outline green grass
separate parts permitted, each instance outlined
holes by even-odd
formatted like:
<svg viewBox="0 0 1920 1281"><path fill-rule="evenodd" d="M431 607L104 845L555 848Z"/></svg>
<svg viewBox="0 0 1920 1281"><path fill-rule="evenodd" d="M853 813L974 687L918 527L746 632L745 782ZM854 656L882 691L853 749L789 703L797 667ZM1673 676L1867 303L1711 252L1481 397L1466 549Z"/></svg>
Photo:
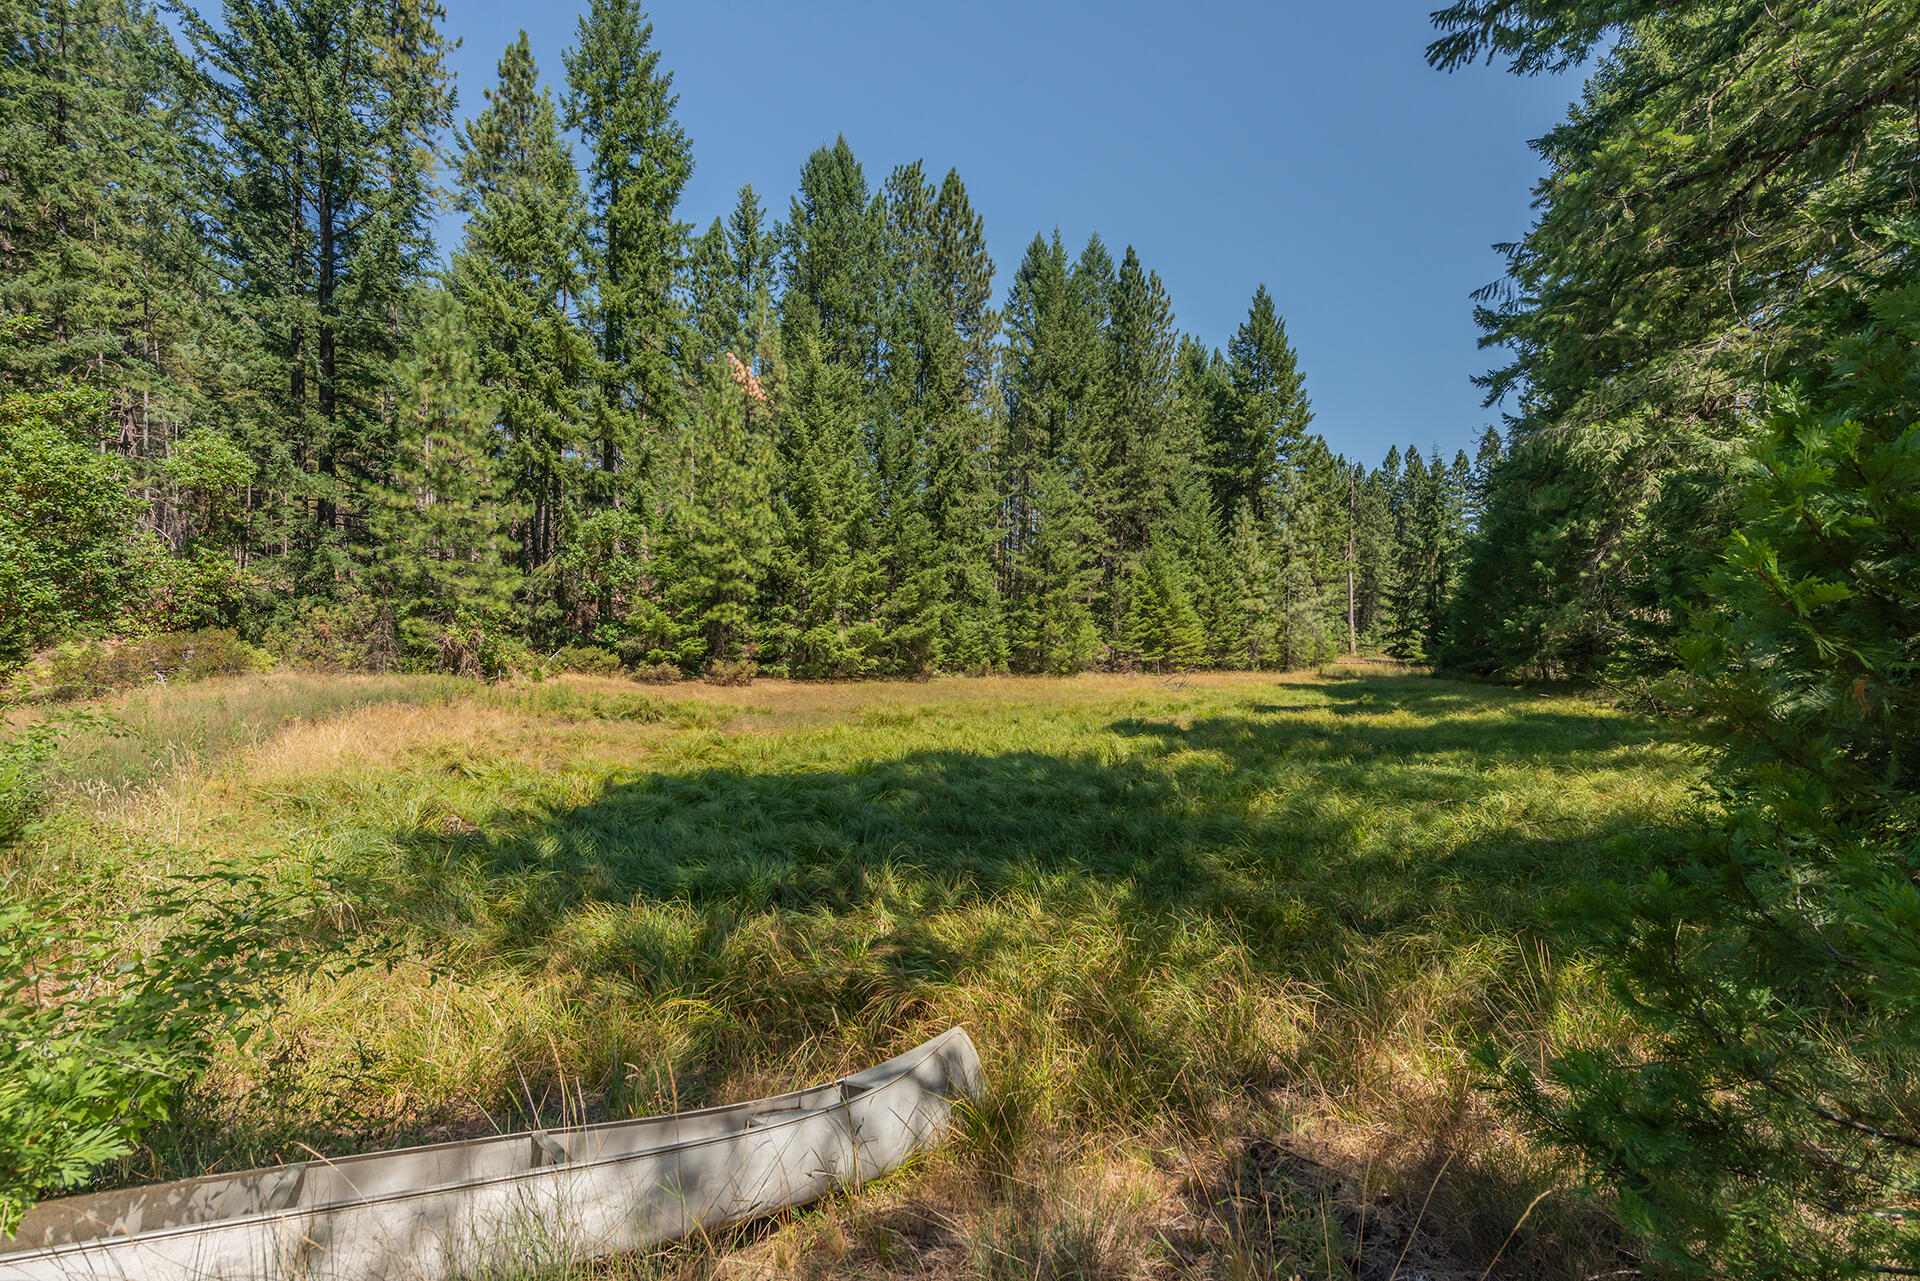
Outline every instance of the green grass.
<svg viewBox="0 0 1920 1281"><path fill-rule="evenodd" d="M174 686L150 685L104 700L100 705L114 717L113 730L88 732L74 737L52 779L62 790L100 805L120 802L160 781L203 770L297 722L321 719L380 702L441 703L477 691L476 683L438 676L351 676L288 673L259 676L226 677ZM22 708L6 717L11 724L42 714L41 709Z"/></svg>
<svg viewBox="0 0 1920 1281"><path fill-rule="evenodd" d="M866 1064L960 1021L981 1046L992 1094L950 1151L910 1173L730 1241L629 1261L632 1271L700 1271L728 1251L794 1274L1127 1275L1158 1269L1217 1275L1382 1275L1402 1255L1406 1274L1477 1276L1510 1236L1494 1275L1582 1276L1622 1266L1612 1230L1475 1093L1465 1055L1483 1037L1539 1055L1621 1031L1559 906L1576 890L1630 875L1694 805L1694 757L1666 728L1585 699L1392 674L1315 677L936 681L925 685L681 687L663 699L615 682L576 681L515 692L423 685L370 706L372 685L338 695L353 711L282 727L255 747L125 804L72 819L18 858L25 880L78 895L127 892L146 875L239 859L294 879L327 872L360 930L403 944L409 963L316 983L295 996L271 1045L229 1061L124 1177L145 1178L509 1125L530 1113L636 1114L755 1095ZM259 736L266 718L184 689L153 696L141 715L198 724L225 750Z"/></svg>

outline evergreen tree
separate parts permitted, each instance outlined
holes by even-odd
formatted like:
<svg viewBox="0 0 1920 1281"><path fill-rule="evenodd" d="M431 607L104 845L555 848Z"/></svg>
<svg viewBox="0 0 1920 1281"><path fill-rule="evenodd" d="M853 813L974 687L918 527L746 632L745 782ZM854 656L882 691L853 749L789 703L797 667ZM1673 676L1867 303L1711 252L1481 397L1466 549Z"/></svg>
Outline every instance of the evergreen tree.
<svg viewBox="0 0 1920 1281"><path fill-rule="evenodd" d="M1274 520L1278 513L1278 479L1313 418L1297 359L1268 292L1263 285L1255 291L1248 315L1229 344L1227 374L1229 384L1223 411L1215 418L1209 446L1217 500L1223 510L1233 510L1243 499L1252 505L1256 519Z"/></svg>
<svg viewBox="0 0 1920 1281"><path fill-rule="evenodd" d="M1362 646L1379 645L1389 630L1390 611L1388 595L1391 578L1391 560L1394 538L1393 518L1389 502L1389 474L1385 465L1366 475L1359 485L1353 514L1354 620ZM1398 448L1389 453L1397 481Z"/></svg>
<svg viewBox="0 0 1920 1281"><path fill-rule="evenodd" d="M1180 563L1159 538L1154 538L1138 559L1128 586L1125 637L1126 651L1138 662L1154 672L1185 671L1203 663L1208 645L1203 623L1193 604Z"/></svg>
<svg viewBox="0 0 1920 1281"><path fill-rule="evenodd" d="M453 288L477 342L481 383L496 408L513 502L526 513L516 533L527 573L542 570L560 550L569 492L598 442L585 413L586 390L597 369L592 343L579 318L586 252L586 214L575 169L561 139L551 93L542 89L524 31L499 62L500 86L487 92L487 107L467 125L460 152L461 201L469 215L464 243L453 259ZM550 630L567 611L567 602L544 593L536 608L535 626Z"/></svg>
<svg viewBox="0 0 1920 1281"><path fill-rule="evenodd" d="M422 277L432 253L433 147L451 112L452 94L435 0L224 0L219 29L184 5L173 11L198 56L192 91L208 128L205 227L235 321L217 334L233 381L211 388L262 465L268 509L252 522L266 550L292 552L287 574L300 593L325 597L350 578L355 558L365 557L366 502L391 457L395 364L405 344L399 322L408 292Z"/></svg>
<svg viewBox="0 0 1920 1281"><path fill-rule="evenodd" d="M1104 251L1093 241L1078 268L1071 268L1058 232L1050 239L1036 235L1016 272L1005 309L1008 337L1002 376L1006 416L998 459L1005 529L1001 556L1002 594L1011 616L1013 660L1025 670L1060 671L1084 660L1096 642L1081 629L1092 626L1090 585L1101 540L1088 489L1104 376L1105 343L1102 335L1104 287L1100 266Z"/></svg>
<svg viewBox="0 0 1920 1281"><path fill-rule="evenodd" d="M1081 480L1069 464L1056 460L1042 465L1034 475L1029 513L1032 524L1025 537L1009 595L1018 606L1010 612L1010 662L1017 671L1065 675L1085 668L1093 659L1100 643L1090 604L1097 578L1093 560L1098 531Z"/></svg>
<svg viewBox="0 0 1920 1281"><path fill-rule="evenodd" d="M1426 462L1410 446L1400 488L1389 591L1392 625L1388 638L1388 651L1401 658L1427 661L1440 654L1451 600L1455 592L1459 558L1465 539L1465 516L1470 467L1464 451L1459 451L1451 467L1443 463L1436 448Z"/></svg>
<svg viewBox="0 0 1920 1281"><path fill-rule="evenodd" d="M522 581L509 532L520 514L512 509L492 410L480 383L480 363L472 332L450 292L433 288L419 298L414 315L412 348L400 365L399 434L392 471L372 524L381 551L380 580L405 662L471 676L490 676L500 669L502 648L522 634L513 599Z"/></svg>
<svg viewBox="0 0 1920 1281"><path fill-rule="evenodd" d="M0 19L0 153L8 158L0 171L0 311L41 321L8 342L0 376L18 387L43 387L58 376L83 379L109 395L119 451L142 457L161 456L189 410L184 353L197 262L184 214L188 193L176 51L164 28L140 0L37 0L9 5Z"/></svg>
<svg viewBox="0 0 1920 1281"><path fill-rule="evenodd" d="M1506 248L1507 279L1483 292L1476 319L1509 361L1481 379L1491 405L1515 394L1504 476L1488 500L1508 536L1476 542L1475 594L1450 650L1478 668L1586 673L1614 664L1645 671L1670 667L1676 630L1700 596L1707 552L1730 526L1725 467L1747 435L1765 382L1817 350L1820 329L1796 323L1810 298L1847 304L1908 261L1897 235L1915 206L1911 111L1894 108L1920 90L1920 42L1910 8L1850 2L1801 10L1786 20L1763 0L1616 5L1584 0L1515 5L1496 0L1462 0L1435 15L1442 33L1428 57L1444 69L1499 55L1519 74L1572 65L1605 45L1584 95L1562 123L1533 144L1546 168L1529 234Z"/></svg>
<svg viewBox="0 0 1920 1281"><path fill-rule="evenodd" d="M1229 573L1230 647L1223 655L1228 666L1258 669L1270 663L1276 641L1275 574L1268 531L1254 518L1250 501L1243 500L1234 513L1228 553Z"/></svg>
<svg viewBox="0 0 1920 1281"><path fill-rule="evenodd" d="M583 285L593 301L589 317L596 339L599 374L592 412L600 470L611 475L626 457L642 464L653 442L667 436L681 419L679 361L691 342L678 293L686 264L690 226L676 218L678 203L693 166L690 138L675 118L671 73L660 69L660 51L651 47L652 28L637 0L594 0L579 21L576 45L564 55L568 84L564 124L580 132L587 154L591 256ZM607 485L615 502L620 501L620 486Z"/></svg>
<svg viewBox="0 0 1920 1281"><path fill-rule="evenodd" d="M1210 481L1213 475L1210 443L1218 432L1217 422L1227 413L1231 390L1225 358L1190 335L1181 335L1175 357L1172 451L1179 457L1198 461L1206 468ZM1238 507L1220 509L1230 513ZM1220 495L1215 487L1216 504Z"/></svg>
<svg viewBox="0 0 1920 1281"><path fill-rule="evenodd" d="M743 356L753 346L756 310L763 296L770 297L774 286L773 263L778 241L765 227L762 204L750 183L739 189L734 208L725 220L717 217L695 244L690 257L691 348L688 353L689 367L720 359L730 350Z"/></svg>
<svg viewBox="0 0 1920 1281"><path fill-rule="evenodd" d="M1391 573L1388 590L1392 624L1387 640L1388 651L1397 658L1415 660L1425 657L1428 634L1437 624L1430 610L1439 573L1442 498L1440 480L1414 447L1408 447L1397 491Z"/></svg>
<svg viewBox="0 0 1920 1281"><path fill-rule="evenodd" d="M1282 670L1318 664L1332 657L1337 648L1330 625L1330 595L1316 574L1311 509L1307 487L1297 468L1290 465L1281 475L1278 489L1280 510L1275 559L1277 571L1275 634L1275 662Z"/></svg>
<svg viewBox="0 0 1920 1281"><path fill-rule="evenodd" d="M1241 611L1237 608L1233 566L1205 474L1199 465L1191 463L1181 468L1170 488L1170 510L1163 524L1168 545L1176 555L1205 641L1204 660L1210 665L1230 660L1231 656L1245 651L1251 642L1243 632Z"/></svg>
<svg viewBox="0 0 1920 1281"><path fill-rule="evenodd" d="M1149 532L1158 525L1168 509L1170 479L1185 466L1175 447L1173 396L1177 338L1170 301L1157 274L1146 272L1133 248L1129 245L1108 294L1108 329L1107 388L1098 453L1101 516L1112 547L1110 558L1114 567L1124 564L1145 547Z"/></svg>
<svg viewBox="0 0 1920 1281"><path fill-rule="evenodd" d="M997 316L985 307L983 294L993 275L979 221L971 212L960 178L951 172L938 190L925 180L920 165L897 168L885 188L889 287L884 310L885 376L880 398L881 427L875 468L886 516L881 539L890 582L888 611L904 634L929 633L928 660L973 671L1003 666L1007 652L992 561L995 539L993 479L986 463L989 424L977 378Z"/></svg>
<svg viewBox="0 0 1920 1281"><path fill-rule="evenodd" d="M874 542L872 476L863 437L865 406L860 376L854 369L826 360L812 316L805 316L790 352L792 395L779 448L778 546L766 595L770 607L766 628L768 655L795 677L854 676L870 670L880 638L871 613L879 572Z"/></svg>
<svg viewBox="0 0 1920 1281"><path fill-rule="evenodd" d="M1714 605L1696 612L1685 648L1688 682L1671 692L1714 731L1713 803L1679 850L1652 849L1646 881L1624 894L1613 887L1581 904L1608 975L1635 1016L1633 1035L1540 1064L1520 1054L1504 1065L1509 1097L1540 1134L1574 1152L1616 1201L1652 1265L1678 1277L1866 1278L1920 1271L1920 1244L1908 1210L1920 1188L1920 1148L1911 1101L1920 1052L1919 814L1912 763L1920 753L1920 703L1914 645L1920 614L1920 285L1910 283L1874 298L1867 313L1807 317L1834 336L1831 356L1798 371L1796 388L1777 390L1761 435L1742 464L1740 518L1713 579Z"/></svg>
<svg viewBox="0 0 1920 1281"><path fill-rule="evenodd" d="M861 166L842 135L833 147L815 150L802 169L799 192L793 198L787 223L782 229L783 321L790 327L809 315L820 330L823 357L875 378L880 364L878 330L885 275L885 231L883 206L871 193Z"/></svg>
<svg viewBox="0 0 1920 1281"><path fill-rule="evenodd" d="M995 373L995 347L1002 316L991 306L994 265L988 252L981 217L975 213L957 171L949 170L934 200L931 216L929 278L941 311L948 317L961 349L961 384L955 393L959 403L987 410Z"/></svg>
<svg viewBox="0 0 1920 1281"><path fill-rule="evenodd" d="M672 659L689 668L754 658L758 651L755 639L756 601L773 555L775 520L772 499L774 449L764 430L752 427L752 391L729 381L716 365L707 367L705 393L686 432L682 434L671 483L674 500L668 514L663 551L666 608L674 628Z"/></svg>
<svg viewBox="0 0 1920 1281"><path fill-rule="evenodd" d="M1489 426L1480 438L1472 464L1466 488L1466 517L1470 529L1478 530L1494 483L1494 475L1504 457L1504 445L1500 434L1496 428Z"/></svg>
<svg viewBox="0 0 1920 1281"><path fill-rule="evenodd" d="M77 630L91 630L113 621L144 590L155 550L137 527L138 503L129 492L126 463L99 448L110 429L107 394L59 375L48 386L0 393L0 673L14 668L36 647ZM34 323L23 317L0 323L0 346L12 346Z"/></svg>

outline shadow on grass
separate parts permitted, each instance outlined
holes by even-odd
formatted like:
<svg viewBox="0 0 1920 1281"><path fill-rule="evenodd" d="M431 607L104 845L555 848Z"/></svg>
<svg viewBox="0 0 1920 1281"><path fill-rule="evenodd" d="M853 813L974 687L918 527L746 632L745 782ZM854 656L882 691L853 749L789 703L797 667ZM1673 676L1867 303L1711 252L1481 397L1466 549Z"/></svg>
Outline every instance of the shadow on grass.
<svg viewBox="0 0 1920 1281"><path fill-rule="evenodd" d="M979 753L924 746L827 768L792 765L696 765L613 777L585 804L526 815L483 831L409 827L340 854L369 920L416 933L463 969L518 969L534 979L541 1008L578 1003L574 1046L506 1043L516 1073L614 1071L600 1094L611 1114L695 1105L868 1062L947 1021L968 1020L990 1058L994 1095L976 1120L981 1169L1039 1137L1203 1126L1230 1099L1337 1098L1341 1114L1397 1127L1408 1147L1383 1157L1417 1198L1465 1147L1432 1214L1469 1259L1488 1259L1546 1176L1501 1165L1501 1150L1479 1150L1458 1082L1458 1046L1515 1027L1526 1037L1551 1023L1561 992L1522 975L1529 936L1576 949L1554 906L1561 893L1631 872L1666 816L1627 790L1640 770L1674 766L1662 727L1531 698L1415 677L1274 687L1269 701L1230 714L1096 723L1068 750L1037 751L1015 740ZM1267 1203L1343 1200L1343 1185L1254 1163L1266 1184L1232 1188L1265 1231ZM517 1076L487 1106L506 1111L546 1080ZM1576 777L1616 793L1588 805L1561 803ZM353 1147L344 1134L300 1132L304 1141L333 1152ZM1278 1259L1283 1244L1260 1239L1239 1244ZM1365 1166L1339 1176L1366 1187Z"/></svg>
<svg viewBox="0 0 1920 1281"><path fill-rule="evenodd" d="M1264 707L1187 724L1127 718L1109 726L1128 753L921 750L836 771L715 768L613 780L593 802L483 832L400 831L361 867L369 911L462 944L466 955L536 960L573 913L589 905L678 900L723 923L763 913L844 914L882 906L898 919L1019 893L1069 902L1084 890L1111 895L1130 927L1156 932L1197 913L1232 926L1264 972L1310 977L1368 939L1393 934L1553 933L1555 895L1624 869L1623 835L1650 840L1648 816L1623 797L1593 818L1482 804L1515 784L1489 767L1515 765L1550 793L1555 777L1620 765L1619 754L1667 737L1655 724L1535 706L1527 696L1493 692L1494 719L1452 715L1463 699L1486 708L1487 694L1427 680L1360 679L1323 686L1334 724ZM981 961L903 942L898 963L938 973ZM1416 717L1367 718L1373 705Z"/></svg>

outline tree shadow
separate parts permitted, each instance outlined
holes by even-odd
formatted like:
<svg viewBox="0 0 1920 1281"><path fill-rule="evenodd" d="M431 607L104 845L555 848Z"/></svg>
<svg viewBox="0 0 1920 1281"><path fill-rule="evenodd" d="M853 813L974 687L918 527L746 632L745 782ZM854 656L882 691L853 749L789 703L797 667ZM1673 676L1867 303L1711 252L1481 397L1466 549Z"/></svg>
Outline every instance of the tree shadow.
<svg viewBox="0 0 1920 1281"><path fill-rule="evenodd" d="M1497 727L1447 715L1455 691L1419 692L1414 681L1369 682L1418 705L1415 724L1362 715L1368 691L1334 686L1331 697L1343 716L1331 725L1253 707L1245 714L1180 723L1123 718L1109 727L1128 747L1071 754L921 750L835 769L722 767L614 778L589 802L478 832L398 831L361 871L367 912L463 943L463 952L535 958L573 914L591 905L673 900L699 910L714 948L738 922L762 913L842 914L886 906L898 921L887 954L906 976L938 976L984 962L914 930L915 916L1019 892L1069 899L1097 888L1118 903L1128 926L1158 933L1195 914L1216 918L1251 939L1261 968L1296 975L1329 962L1328 945L1427 926L1438 912L1452 915L1454 929L1559 932L1553 895L1625 868L1622 837L1648 838L1646 816L1625 800L1594 820L1484 808L1508 784L1489 767L1512 763L1543 772L1596 770L1665 736L1657 725L1511 703ZM1388 819L1405 831L1401 842L1382 841L1375 826ZM1289 948L1316 933L1311 956Z"/></svg>

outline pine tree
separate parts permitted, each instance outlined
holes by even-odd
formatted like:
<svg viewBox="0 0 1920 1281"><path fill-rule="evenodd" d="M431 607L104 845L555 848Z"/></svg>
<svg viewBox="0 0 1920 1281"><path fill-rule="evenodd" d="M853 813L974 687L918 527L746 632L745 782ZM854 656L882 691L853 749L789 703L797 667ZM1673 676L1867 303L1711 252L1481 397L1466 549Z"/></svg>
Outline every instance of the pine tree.
<svg viewBox="0 0 1920 1281"><path fill-rule="evenodd" d="M691 367L724 358L725 352L734 351L744 359L753 342L754 317L759 300L774 288L773 263L778 241L765 227L761 201L749 183L739 189L733 211L724 219L717 217L695 244L690 257L690 345L686 363Z"/></svg>
<svg viewBox="0 0 1920 1281"><path fill-rule="evenodd" d="M1171 304L1157 273L1145 272L1133 247L1129 245L1108 294L1107 395L1098 458L1101 471L1096 481L1114 565L1124 564L1145 547L1149 532L1157 526L1168 510L1170 481L1186 464L1176 449L1173 411L1174 361L1178 339Z"/></svg>
<svg viewBox="0 0 1920 1281"><path fill-rule="evenodd" d="M1204 625L1191 600L1186 579L1178 560L1160 538L1153 538L1138 559L1127 588L1125 647L1134 660L1151 670L1161 672L1189 670L1205 661L1207 643Z"/></svg>
<svg viewBox="0 0 1920 1281"><path fill-rule="evenodd" d="M240 419L247 444L261 462L269 509L253 522L264 551L289 551L288 576L302 594L326 596L351 577L355 560L369 555L364 536L367 500L389 461L394 427L390 411L406 296L428 268L435 201L431 170L434 140L450 119L452 94L435 0L224 0L220 29L184 5L172 10L198 56L193 92L208 126L205 231L224 279L233 320L217 333L234 380L210 389Z"/></svg>
<svg viewBox="0 0 1920 1281"><path fill-rule="evenodd" d="M961 347L961 385L955 392L960 404L989 410L996 365L996 339L1001 329L1001 316L992 306L993 261L988 253L982 219L973 209L957 170L949 170L933 203L931 222L931 255L927 271L941 310L948 318Z"/></svg>
<svg viewBox="0 0 1920 1281"><path fill-rule="evenodd" d="M1254 518L1250 501L1243 500L1234 513L1228 551L1229 572L1230 648L1224 655L1228 666L1258 669L1270 663L1276 643L1275 574L1269 532Z"/></svg>
<svg viewBox="0 0 1920 1281"><path fill-rule="evenodd" d="M1706 571L1705 554L1730 527L1725 463L1749 435L1766 382L1818 352L1821 328L1797 323L1810 298L1851 304L1906 268L1910 252L1899 239L1915 205L1911 112L1893 108L1920 92L1920 42L1912 10L1851 2L1801 10L1787 20L1762 0L1712 7L1697 3L1609 5L1592 0L1516 5L1494 0L1464 0L1440 11L1429 61L1448 70L1499 55L1519 74L1572 65L1603 48L1586 91L1565 120L1534 144L1545 168L1529 233L1504 249L1508 272L1476 312L1485 345L1506 351L1509 361L1480 380L1492 405L1517 392L1507 447L1520 464L1501 486L1516 507L1507 537L1479 540L1472 581L1500 595L1464 615L1451 649L1482 668L1583 673L1614 664L1643 672L1671 667L1675 639ZM1630 231L1621 223L1623 192L1632 205Z"/></svg>
<svg viewBox="0 0 1920 1281"><path fill-rule="evenodd" d="M626 459L641 467L655 442L670 434L682 417L680 363L691 342L678 292L686 266L690 226L676 218L676 209L693 167L690 138L675 118L671 73L660 69L660 51L651 47L652 28L637 0L594 0L579 21L575 47L564 54L568 85L564 124L581 134L587 153L591 256L583 285L593 301L588 319L596 338L599 373L591 414L604 487L617 506L624 487L610 478Z"/></svg>
<svg viewBox="0 0 1920 1281"><path fill-rule="evenodd" d="M757 600L774 554L775 520L772 498L774 449L764 430L752 426L752 391L731 382L717 365L707 367L705 394L680 442L671 482L673 505L669 508L662 556L666 608L674 628L673 660L691 669L755 658Z"/></svg>
<svg viewBox="0 0 1920 1281"><path fill-rule="evenodd" d="M500 86L487 92L487 107L467 125L460 152L461 201L469 215L464 243L453 259L453 288L477 341L481 382L498 415L513 503L526 513L516 532L526 573L538 574L561 549L569 497L598 441L584 411L589 382L597 373L593 346L579 316L586 252L586 213L572 161L561 141L552 95L542 88L524 31L499 63ZM542 637L563 627L568 602L554 595L550 578L535 597L535 625Z"/></svg>
<svg viewBox="0 0 1920 1281"><path fill-rule="evenodd" d="M1199 461L1212 481L1211 441L1218 431L1217 423L1227 413L1231 390L1225 358L1189 334L1180 336L1175 359L1172 448L1177 457ZM1235 508L1220 509L1230 514Z"/></svg>
<svg viewBox="0 0 1920 1281"><path fill-rule="evenodd" d="M1742 462L1737 530L1724 542L1711 604L1695 612L1684 649L1688 680L1670 691L1712 735L1712 802L1680 841L1653 844L1643 884L1591 895L1583 906L1594 952L1635 1018L1631 1034L1545 1062L1521 1053L1503 1063L1508 1100L1539 1134L1574 1154L1613 1195L1649 1263L1676 1277L1871 1278L1920 1271L1920 1246L1908 1210L1920 1182L1911 1097L1920 1050L1919 815L1912 764L1920 750L1914 645L1920 616L1920 283L1874 296L1865 311L1802 317L1828 333L1834 350L1794 373L1796 386L1775 389L1761 435Z"/></svg>
<svg viewBox="0 0 1920 1281"><path fill-rule="evenodd" d="M1281 474L1278 491L1280 510L1275 556L1277 570L1275 636L1275 663L1284 670L1320 663L1333 656L1337 648L1329 622L1329 594L1317 575L1309 496L1303 476L1291 465Z"/></svg>
<svg viewBox="0 0 1920 1281"><path fill-rule="evenodd" d="M100 441L111 432L106 394L57 375L49 385L0 393L0 672L10 671L40 645L78 630L93 630L113 620L144 590L153 550L137 526L139 503L129 492L126 463L100 449ZM0 322L0 350L26 335L34 322L22 317Z"/></svg>
<svg viewBox="0 0 1920 1281"><path fill-rule="evenodd" d="M1434 621L1427 610L1433 577L1437 572L1440 498L1438 482L1417 449L1409 446L1396 492L1393 546L1388 591L1392 625L1387 641L1388 652L1401 659L1418 659L1425 656L1426 636Z"/></svg>
<svg viewBox="0 0 1920 1281"><path fill-rule="evenodd" d="M1100 533L1088 492L1104 376L1103 301L1107 282L1100 277L1103 252L1094 241L1077 268L1070 269L1058 231L1050 239L1036 235L1016 272L1005 309L1008 336L1002 378L1006 415L998 461L1006 533L1001 552L1002 595L1008 611L1014 664L1030 672L1070 670L1090 658L1099 633L1087 633Z"/></svg>
<svg viewBox="0 0 1920 1281"><path fill-rule="evenodd" d="M974 671L1003 666L1006 656L999 593L992 568L994 495L986 458L988 422L975 384L976 362L992 355L977 348L999 318L985 309L980 291L991 281L992 264L956 173L937 190L925 181L918 163L895 170L885 191L889 286L884 311L885 376L878 401L881 420L876 463L884 520L880 539L889 580L887 613L903 636L926 634L923 660Z"/></svg>
<svg viewBox="0 0 1920 1281"><path fill-rule="evenodd" d="M451 293L438 288L425 291L413 306L412 347L400 366L399 434L392 471L372 521L380 552L379 583L395 625L404 662L471 676L489 676L499 669L501 648L522 634L513 599L522 581L510 532L519 514L511 506L493 414L480 384L480 364L471 330Z"/></svg>
<svg viewBox="0 0 1920 1281"><path fill-rule="evenodd" d="M1252 642L1244 633L1235 589L1234 570L1205 472L1190 460L1176 475L1169 489L1169 511L1162 525L1169 548L1176 555L1205 640L1204 660L1210 665L1231 661L1234 655L1244 652Z"/></svg>
<svg viewBox="0 0 1920 1281"><path fill-rule="evenodd" d="M1467 489L1471 470L1464 451L1459 451L1451 467L1443 463L1436 448L1426 462L1410 446L1400 487L1389 594L1393 621L1387 648L1398 658L1431 660L1442 651L1450 605L1457 586L1459 556L1465 541Z"/></svg>
<svg viewBox="0 0 1920 1281"><path fill-rule="evenodd" d="M853 369L826 359L811 314L790 335L791 398L779 447L778 545L766 594L769 608L765 631L769 657L795 677L856 676L871 670L881 634L871 618L879 571L874 543L872 475L863 437L865 406L861 376Z"/></svg>
<svg viewBox="0 0 1920 1281"><path fill-rule="evenodd" d="M1268 291L1262 286L1255 291L1248 315L1229 345L1227 374L1229 387L1223 412L1215 419L1210 451L1217 501L1223 510L1233 510L1242 499L1250 503L1258 520L1274 520L1278 514L1278 479L1313 419L1296 357Z"/></svg>
<svg viewBox="0 0 1920 1281"><path fill-rule="evenodd" d="M1478 529L1494 485L1495 472L1504 458L1504 445L1500 434L1496 428L1489 426L1480 438L1472 464L1466 491L1466 518L1470 529Z"/></svg>
<svg viewBox="0 0 1920 1281"><path fill-rule="evenodd" d="M1387 462L1393 466L1390 473L1386 464L1366 475L1360 482L1353 513L1354 619L1362 647L1382 644L1389 629L1391 615L1388 593L1391 580L1394 528L1389 496L1398 479L1398 448L1391 450Z"/></svg>
<svg viewBox="0 0 1920 1281"><path fill-rule="evenodd" d="M1097 576L1093 560L1098 531L1080 478L1068 464L1055 460L1040 467L1034 476L1029 528L1009 593L1017 607L1009 612L1010 662L1017 671L1066 675L1084 669L1093 659L1100 643L1090 604Z"/></svg>
<svg viewBox="0 0 1920 1281"><path fill-rule="evenodd" d="M880 363L878 333L885 272L884 207L871 193L860 164L842 135L833 147L816 150L805 163L787 222L782 229L783 322L791 328L810 315L819 329L824 358L850 367L868 378L878 378Z"/></svg>
<svg viewBox="0 0 1920 1281"><path fill-rule="evenodd" d="M161 456L190 410L185 353L197 256L184 216L188 190L177 54L165 29L139 0L39 0L11 5L0 17L0 151L8 158L0 171L0 312L37 317L40 323L9 341L0 375L17 387L39 387L58 377L79 378L109 394L118 451L143 458Z"/></svg>

